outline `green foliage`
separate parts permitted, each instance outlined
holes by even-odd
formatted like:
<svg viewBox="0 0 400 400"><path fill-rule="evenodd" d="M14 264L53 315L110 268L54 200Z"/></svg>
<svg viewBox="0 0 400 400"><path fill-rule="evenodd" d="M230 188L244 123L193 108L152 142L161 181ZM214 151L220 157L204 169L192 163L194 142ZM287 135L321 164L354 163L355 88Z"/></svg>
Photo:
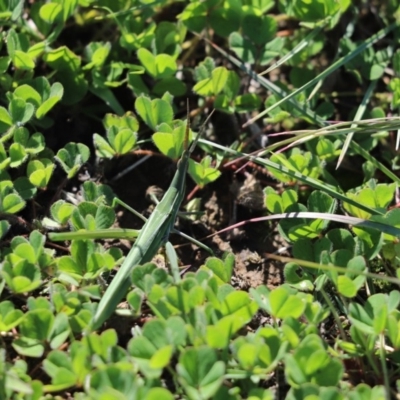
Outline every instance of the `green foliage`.
<svg viewBox="0 0 400 400"><path fill-rule="evenodd" d="M60 149L55 157L55 160L58 161L61 166L67 174L67 176L69 179L76 175L76 174L85 162L88 161L90 154L89 148L87 146L80 143L76 143L70 142L62 149Z"/></svg>
<svg viewBox="0 0 400 400"><path fill-rule="evenodd" d="M274 58L278 57L284 46L284 40L278 37L274 39L277 29L276 21L268 16L248 15L243 19L242 34L234 31L229 37L229 42L230 46L235 52L238 57L245 62L254 63L258 63L261 65L265 65L272 61ZM261 39L265 37L265 40Z"/></svg>
<svg viewBox="0 0 400 400"><path fill-rule="evenodd" d="M389 227L400 228L400 212L397 207L398 165L395 134L400 128L397 118L400 104L400 52L396 47L399 5L393 0L372 11L348 0L288 0L122 1L62 0L28 2L12 0L0 2L1 47L0 66L0 327L0 399L36 399L73 397L77 399L273 399L281 389L279 377L284 375L288 399L383 399L397 390L395 378L400 366L400 293L396 289L400 276L400 243ZM278 225L265 225L261 248L279 260L282 246L293 260L283 259L283 282L270 281L250 289L240 270L242 251L209 258L182 249L182 264L194 264L177 278L153 261L133 268L127 300L97 333L88 331L99 300L124 258L125 245L94 240L114 231L117 212L111 187L101 183L109 179L118 193L127 193L141 206L142 184L152 182L153 177L135 171L132 178L115 183L111 175L136 157L156 151L176 161L182 156L187 128L186 96L189 100L191 117L188 141L213 107L218 111L206 125L188 171L198 190L195 213L186 219L198 222L193 229L179 218L179 227L190 232L220 225L217 214L231 220L230 186L234 170L241 180L242 169L233 159L257 151L260 134L287 131L291 136L272 136L263 156L253 155L249 160L262 166L257 175L253 164L244 166L246 175L261 177L264 212L279 216ZM338 171L336 165L347 136L352 143ZM250 240L231 240L235 252L238 245L258 246ZM227 116L235 122L235 130L218 122ZM218 255L229 239L220 233ZM64 244L54 243L59 234L66 234ZM147 161L157 170L157 156ZM164 173L159 182L168 184Z"/></svg>
<svg viewBox="0 0 400 400"><path fill-rule="evenodd" d="M0 303L0 316L1 314L0 327L1 331L6 332L17 326L21 322L23 318L23 314L21 310L16 310L13 304L9 301L4 301Z"/></svg>
<svg viewBox="0 0 400 400"><path fill-rule="evenodd" d="M324 343L321 338L316 335L307 335L299 344L292 354L288 354L285 358L286 367L285 372L287 380L295 387L307 383L314 383L320 386L336 386L341 378L343 373L343 367L340 361L329 356L326 350Z"/></svg>
<svg viewBox="0 0 400 400"><path fill-rule="evenodd" d="M304 153L300 151L296 148L291 151L288 156L281 154L275 154L271 156L271 160L279 165L283 165L290 170L303 174L311 178L317 178L321 172L321 168L315 155L309 152ZM275 169L270 169L271 174L276 178L281 181L290 184L294 184L297 180L290 177L288 177L286 173L282 173Z"/></svg>
<svg viewBox="0 0 400 400"><path fill-rule="evenodd" d="M193 90L197 93L204 96L215 95L219 94L224 88L227 82L229 74L228 70L223 67L214 68L216 67L212 66L212 70L208 77L199 81L194 87ZM197 74L200 75L204 71L198 71ZM210 59L207 60L209 64L213 61L209 61Z"/></svg>
<svg viewBox="0 0 400 400"><path fill-rule="evenodd" d="M191 160L190 159L188 171L190 175L199 187L202 188L207 184L212 182L216 180L222 174L215 168L211 167L211 157L206 157L199 163L195 161Z"/></svg>
<svg viewBox="0 0 400 400"><path fill-rule="evenodd" d="M94 144L96 148L96 152L99 157L110 158L128 153L133 150L136 146L138 123L137 119L130 112L121 117L111 114L107 114L103 120L103 124L106 130L107 140L97 133L93 135Z"/></svg>
<svg viewBox="0 0 400 400"><path fill-rule="evenodd" d="M285 219L280 222L279 226L279 230L282 236L286 238L286 240L295 241L301 238L317 238L328 226L329 220L319 219L314 220L306 219L293 218L291 219ZM307 203L307 207L300 203L293 203L287 206L284 210L286 212L310 211L319 213L322 218L324 213L333 214L336 209L336 201L322 191L313 191L308 198Z"/></svg>
<svg viewBox="0 0 400 400"><path fill-rule="evenodd" d="M7 213L13 214L18 212L25 207L25 202L21 196L17 192L14 187L12 180L4 180L0 182L0 211Z"/></svg>
<svg viewBox="0 0 400 400"><path fill-rule="evenodd" d="M65 89L65 92L63 97L63 101L68 104L72 104L77 102L82 99L86 92L88 86L81 70L81 59L73 52L65 46L63 46L48 52L44 55L44 60L47 64L55 73L56 80L59 80Z"/></svg>
<svg viewBox="0 0 400 400"><path fill-rule="evenodd" d="M150 128L154 130L162 123L171 123L173 119L173 111L172 107L170 103L166 98L150 100L148 97L142 96L137 98L135 105L135 109L139 115Z"/></svg>
<svg viewBox="0 0 400 400"><path fill-rule="evenodd" d="M101 204L99 205L93 202L82 202L73 210L71 214L70 221L72 226L75 230L84 229L88 230L105 229L111 226L115 219L115 215L114 211L111 207Z"/></svg>
<svg viewBox="0 0 400 400"><path fill-rule="evenodd" d="M11 226L9 222L5 220L1 220L3 221L0 221L0 239L7 234L8 231L10 227Z"/></svg>
<svg viewBox="0 0 400 400"><path fill-rule="evenodd" d="M48 184L52 175L54 168L54 164L49 158L44 158L39 160L37 159L28 162L26 173L31 184L39 188L45 188Z"/></svg>
<svg viewBox="0 0 400 400"><path fill-rule="evenodd" d="M346 11L351 4L351 0L343 0L337 1L329 0L325 1L319 0L280 0L279 3L280 8L286 10L287 14L298 19L306 26L313 27L319 23L321 23L321 20L328 19L332 28L339 20L340 15Z"/></svg>
<svg viewBox="0 0 400 400"><path fill-rule="evenodd" d="M74 240L71 245L71 256L62 256L57 261L57 268L60 274L60 280L70 280L71 277L78 282L83 279L92 279L105 270L111 270L121 256L120 252L116 251L118 249L111 249L105 252L102 247L96 246L90 241Z"/></svg>
<svg viewBox="0 0 400 400"><path fill-rule="evenodd" d="M152 91L156 94L161 95L167 91L171 93L172 95L177 96L183 95L186 91L186 86L174 76L177 70L177 65L174 57L167 54L159 54L155 56L148 50L144 48L140 48L137 52L137 55L146 72L157 81Z"/></svg>
<svg viewBox="0 0 400 400"><path fill-rule="evenodd" d="M393 93L392 103L391 104L393 108L398 108L400 105L400 78L394 78L392 79L391 79L388 85L389 90Z"/></svg>
<svg viewBox="0 0 400 400"><path fill-rule="evenodd" d="M248 94L239 95L240 83L239 77L234 71L230 71L223 67L215 67L214 61L208 57L195 68L195 75L197 82L193 89L197 94L204 96L215 96L214 107L225 112L231 113L236 112L244 112L256 109L260 106L261 101L258 95L246 93Z"/></svg>
<svg viewBox="0 0 400 400"><path fill-rule="evenodd" d="M59 82L55 82L51 87L46 77L38 77L31 80L29 85L25 84L18 86L10 97L13 99L22 99L28 104L34 107L36 118L41 119L62 99L64 90L63 86Z"/></svg>
<svg viewBox="0 0 400 400"><path fill-rule="evenodd" d="M59 313L54 317L53 312L47 307L38 306L28 311L19 327L21 333L21 337L13 341L13 347L19 354L31 357L42 357L46 347L50 347L51 349L55 349L65 342L70 333L70 329L67 316L63 313Z"/></svg>
<svg viewBox="0 0 400 400"><path fill-rule="evenodd" d="M177 367L177 371L180 376L180 382L189 398L193 399L198 398L210 398L216 393L224 378L225 366L223 362L218 360L215 351L207 347L201 347L192 349L188 348L181 354Z"/></svg>
<svg viewBox="0 0 400 400"><path fill-rule="evenodd" d="M28 158L30 154L35 155L39 153L44 150L45 146L45 139L41 133L35 133L30 137L28 130L25 128L20 127L15 130L14 135L14 143L12 143L9 149L10 161L10 168L16 168L23 164Z"/></svg>
<svg viewBox="0 0 400 400"><path fill-rule="evenodd" d="M394 193L396 186L395 184L376 184L376 181L372 180L366 184L361 190L353 191L347 194L348 197L355 199L358 203L367 204L372 208L378 210L386 211L388 206L393 199ZM370 217L370 214L358 208L346 204L344 207L349 213L355 216L362 218L366 218Z"/></svg>
<svg viewBox="0 0 400 400"><path fill-rule="evenodd" d="M277 193L274 189L270 187L266 187L264 190L265 198L265 205L270 212L275 214L282 213L288 209L292 204L296 204L298 200L298 196L296 191L289 189L284 191L281 195Z"/></svg>
<svg viewBox="0 0 400 400"><path fill-rule="evenodd" d="M350 62L346 64L346 69L355 75L357 79L361 81L361 77L371 80L375 80L380 78L383 74L390 56L387 51L383 50L375 52L372 48L360 54ZM344 54L354 50L356 48L356 44L352 42L348 39L344 39L341 43L341 50Z"/></svg>
<svg viewBox="0 0 400 400"><path fill-rule="evenodd" d="M183 121L173 121L172 126L167 123L162 123L158 126L158 130L152 135L152 139L154 143L157 147L160 152L170 158L177 160L182 154L184 149L185 137L188 122L184 123ZM189 140L191 140L191 132L189 132Z"/></svg>

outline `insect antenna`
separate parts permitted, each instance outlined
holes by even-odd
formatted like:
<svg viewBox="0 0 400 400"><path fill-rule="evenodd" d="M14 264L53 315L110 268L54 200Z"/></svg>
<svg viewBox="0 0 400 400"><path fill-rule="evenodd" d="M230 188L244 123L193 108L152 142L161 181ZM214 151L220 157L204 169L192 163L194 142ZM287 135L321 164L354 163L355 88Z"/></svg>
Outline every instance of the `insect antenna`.
<svg viewBox="0 0 400 400"><path fill-rule="evenodd" d="M199 130L199 132L196 137L191 144L189 151L190 153L193 151L197 144L199 140L203 134L207 125L215 110L214 108L201 126Z"/></svg>
<svg viewBox="0 0 400 400"><path fill-rule="evenodd" d="M190 120L189 103L189 99L187 99L187 115L186 128L184 138L183 148L184 152L187 152L189 145L189 140L190 124Z"/></svg>

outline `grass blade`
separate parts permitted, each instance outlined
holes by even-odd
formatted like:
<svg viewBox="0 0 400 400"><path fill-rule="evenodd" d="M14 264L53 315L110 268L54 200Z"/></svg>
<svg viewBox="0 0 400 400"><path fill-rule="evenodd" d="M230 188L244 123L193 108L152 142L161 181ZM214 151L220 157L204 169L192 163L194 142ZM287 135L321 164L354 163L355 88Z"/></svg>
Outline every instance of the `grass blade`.
<svg viewBox="0 0 400 400"><path fill-rule="evenodd" d="M364 42L357 48L352 52L341 58L335 62L324 71L314 78L299 88L294 91L271 106L259 114L255 117L247 121L246 125L253 123L260 118L267 114L272 110L277 107L281 104L316 84L320 81L324 79L336 70L347 63L352 59L369 47L384 37L399 25L396 23L394 23L378 32L374 35Z"/></svg>
<svg viewBox="0 0 400 400"><path fill-rule="evenodd" d="M308 219L319 219L328 220L357 227L374 229L379 231L396 237L400 237L400 228L380 222L371 221L360 218L350 216L335 214L315 212L307 212L290 212L254 218L237 223L221 230L211 235L220 234L239 227L252 223L256 223L270 220L281 219L303 218Z"/></svg>
<svg viewBox="0 0 400 400"><path fill-rule="evenodd" d="M325 20L320 24L322 25L313 30L300 42L288 53L284 55L284 56L274 63L267 69L259 74L260 77L268 73L282 65L289 60L294 56L305 48L311 43L315 36L319 34L327 24L329 20Z"/></svg>
<svg viewBox="0 0 400 400"><path fill-rule="evenodd" d="M354 118L354 121L360 121L364 114L366 109L366 107L376 86L377 82L377 80L373 80L370 84L365 93L362 101L358 109ZM338 169L346 153L349 146L354 135L354 132L350 132L347 136L340 154L337 164L336 169Z"/></svg>
<svg viewBox="0 0 400 400"><path fill-rule="evenodd" d="M296 171L291 170L281 165L279 165L267 159L262 158L259 156L254 156L235 150L230 149L226 147L204 139L202 139L201 142L227 152L236 156L237 157L245 158L258 164L275 170L281 173L285 173L290 177L298 180L310 186L325 192L335 198L348 203L373 215L382 215L384 213L358 203L352 199L348 198L343 194L337 191L335 187L313 178L311 178Z"/></svg>

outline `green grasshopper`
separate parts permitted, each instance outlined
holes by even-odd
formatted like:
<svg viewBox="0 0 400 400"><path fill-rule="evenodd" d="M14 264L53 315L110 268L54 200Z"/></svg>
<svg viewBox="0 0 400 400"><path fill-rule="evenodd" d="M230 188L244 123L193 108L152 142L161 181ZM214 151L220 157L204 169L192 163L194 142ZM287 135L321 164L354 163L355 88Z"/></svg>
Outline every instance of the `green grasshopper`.
<svg viewBox="0 0 400 400"><path fill-rule="evenodd" d="M168 189L141 230L134 244L108 288L100 301L90 324L90 329L95 330L99 328L115 310L117 306L126 294L130 285L130 276L132 271L135 266L148 262L154 257L161 246L166 245L167 253L171 255L172 245L167 243L169 235L174 226L177 214L185 195L185 181L190 157L201 135L200 132L189 147L189 135L190 125L188 112L184 143L184 150L177 164L177 170ZM176 282L180 280L179 270L175 266L171 271ZM212 114L211 113L203 125L203 128Z"/></svg>

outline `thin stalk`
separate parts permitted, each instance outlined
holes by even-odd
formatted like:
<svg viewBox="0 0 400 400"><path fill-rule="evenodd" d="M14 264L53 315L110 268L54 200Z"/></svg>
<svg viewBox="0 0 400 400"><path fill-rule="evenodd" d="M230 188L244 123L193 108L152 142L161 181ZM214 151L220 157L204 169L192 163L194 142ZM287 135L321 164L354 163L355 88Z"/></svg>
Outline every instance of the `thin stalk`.
<svg viewBox="0 0 400 400"><path fill-rule="evenodd" d="M380 345L379 353L381 365L383 376L385 388L385 396L386 400L390 400L391 399L390 392L390 385L387 366L386 361L385 340L385 337L383 333L380 333L379 337Z"/></svg>
<svg viewBox="0 0 400 400"><path fill-rule="evenodd" d="M373 80L370 84L366 92L365 93L361 103L357 110L356 114L353 121L360 121L362 118L366 110L366 107L376 87L377 80ZM347 136L341 151L337 164L336 169L338 169L345 155L354 135L354 132L350 132ZM351 127L353 127L353 123Z"/></svg>
<svg viewBox="0 0 400 400"><path fill-rule="evenodd" d="M338 313L337 313L335 308L329 297L326 293L324 289L321 289L321 293L324 298L324 299L328 305L329 309L330 309L335 320L340 333L340 335L343 341L345 341L347 340L345 331L344 330L341 323Z"/></svg>
<svg viewBox="0 0 400 400"><path fill-rule="evenodd" d="M396 22L386 27L375 34L368 39L363 42L359 47L352 52L341 58L328 67L327 69L305 84L288 95L272 105L262 112L255 117L246 122L246 125L253 123L280 105L304 91L318 83L319 81L323 80L337 69L346 64L355 57L366 49L370 47L375 43L383 38L394 29L400 25Z"/></svg>
<svg viewBox="0 0 400 400"><path fill-rule="evenodd" d="M281 173L284 173L288 176L305 184L320 190L330 195L335 198L348 203L373 215L379 214L383 215L383 212L371 208L359 203L354 200L347 197L343 194L338 192L335 187L326 183L302 174L297 171L291 170L283 166L266 159L259 157L249 155L236 150L233 150L204 139L201 142L235 155L249 160L261 165L275 170Z"/></svg>
<svg viewBox="0 0 400 400"><path fill-rule="evenodd" d="M295 263L303 267L311 268L319 270L330 271L337 272L345 274L351 272L353 274L360 275L375 279L392 283L396 284L400 287L400 279L388 276L384 276L382 275L369 272L352 270L350 271L349 268L342 267L331 265L322 265L318 263L282 256L267 253L266 256L270 259L276 260L282 262L290 262Z"/></svg>
<svg viewBox="0 0 400 400"><path fill-rule="evenodd" d="M300 42L288 53L284 55L284 56L274 63L267 69L259 74L260 77L267 74L273 70L284 64L285 62L289 60L295 55L300 52L309 45L316 35L318 35L328 23L328 19L323 21L320 26L313 30Z"/></svg>

